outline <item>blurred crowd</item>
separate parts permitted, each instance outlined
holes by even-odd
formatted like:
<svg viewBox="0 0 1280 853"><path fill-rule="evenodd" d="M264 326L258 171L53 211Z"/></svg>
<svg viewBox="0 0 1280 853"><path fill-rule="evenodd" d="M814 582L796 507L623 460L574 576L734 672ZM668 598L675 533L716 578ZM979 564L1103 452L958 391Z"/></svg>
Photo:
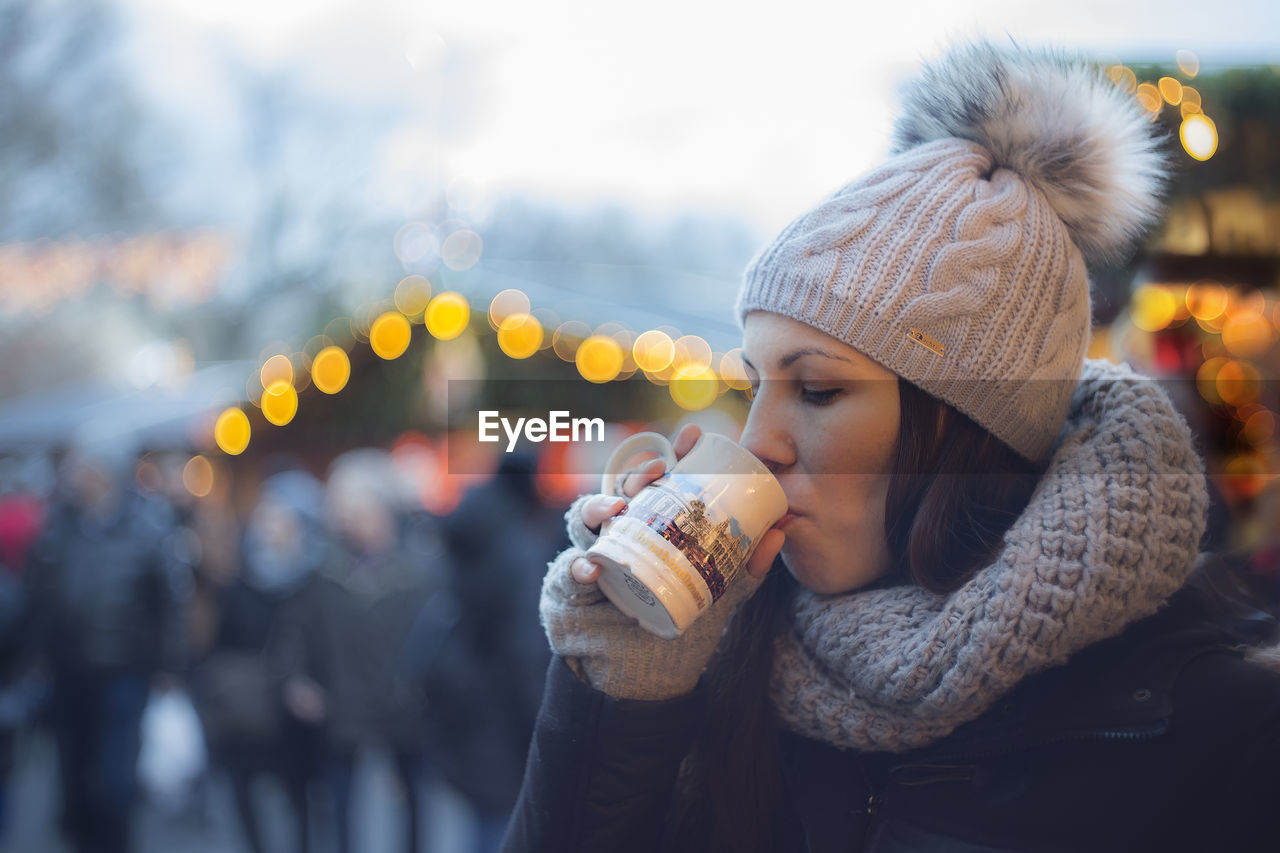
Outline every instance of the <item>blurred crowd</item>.
<svg viewBox="0 0 1280 853"><path fill-rule="evenodd" d="M318 473L290 460L270 460L250 488L194 500L158 455L152 478L143 476L137 452L116 441L78 440L55 460L17 456L0 460L0 840L18 739L42 730L58 747L59 831L71 851L137 850L130 827L144 797L177 786L173 796L196 798L212 779L230 789L245 851L275 849L262 824L262 785L285 792L292 850L355 850L351 817L356 763L372 749L391 759L399 785L403 851L427 850L423 791L444 783L469 804L476 852L496 850L517 795L549 654L537 617L536 598L546 562L563 547L562 509L539 496L532 457L510 454L490 480L471 489L448 516L427 512L388 453L373 448L346 452ZM184 758L191 739L199 739L197 759Z"/></svg>

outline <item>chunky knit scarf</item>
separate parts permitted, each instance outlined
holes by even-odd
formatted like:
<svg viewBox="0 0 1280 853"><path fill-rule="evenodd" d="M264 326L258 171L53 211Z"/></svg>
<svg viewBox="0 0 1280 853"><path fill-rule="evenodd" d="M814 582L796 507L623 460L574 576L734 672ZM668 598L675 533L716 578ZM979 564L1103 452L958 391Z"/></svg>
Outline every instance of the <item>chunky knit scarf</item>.
<svg viewBox="0 0 1280 853"><path fill-rule="evenodd" d="M955 592L941 596L910 585L827 597L801 589L793 605L790 628L779 637L771 693L782 723L792 731L848 749L902 751L930 744L983 713L1025 676L1062 663L1078 650L1119 633L1128 623L1150 615L1182 585L1194 567L1208 502L1202 462L1193 448L1188 426L1159 387L1123 366L1088 360L1045 474L1022 515L1006 533L999 558Z"/></svg>

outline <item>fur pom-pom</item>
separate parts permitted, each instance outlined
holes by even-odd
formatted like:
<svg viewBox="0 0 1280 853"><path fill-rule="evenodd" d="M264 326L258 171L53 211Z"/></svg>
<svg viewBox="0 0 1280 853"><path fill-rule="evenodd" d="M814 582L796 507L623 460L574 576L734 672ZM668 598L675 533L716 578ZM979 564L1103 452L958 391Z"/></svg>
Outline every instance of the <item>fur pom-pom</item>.
<svg viewBox="0 0 1280 853"><path fill-rule="evenodd" d="M1003 50L983 41L955 47L910 82L903 93L903 113L894 127L894 153L942 138L961 138L980 144L992 154L996 166L1010 169L1044 193L1088 262L1111 261L1124 254L1160 214L1165 168L1154 127L1129 94L1115 86L1101 70L1080 58L1014 48Z"/></svg>

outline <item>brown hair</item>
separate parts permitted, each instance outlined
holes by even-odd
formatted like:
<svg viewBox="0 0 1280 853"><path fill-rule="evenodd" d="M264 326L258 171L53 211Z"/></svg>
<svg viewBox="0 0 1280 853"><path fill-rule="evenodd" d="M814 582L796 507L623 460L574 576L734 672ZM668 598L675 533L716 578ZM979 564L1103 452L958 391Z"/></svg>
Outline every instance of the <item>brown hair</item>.
<svg viewBox="0 0 1280 853"><path fill-rule="evenodd" d="M899 377L901 415L893 475L886 498L885 529L892 565L881 585L913 583L939 593L956 589L992 559L1006 530L1023 511L1042 472L961 412ZM775 638L785 626L787 605L797 585L786 569L776 565L755 595L745 603L733 620L705 677L707 700L701 730L683 766L668 830L668 850L769 851L784 847L782 772L776 737L776 722L768 694Z"/></svg>

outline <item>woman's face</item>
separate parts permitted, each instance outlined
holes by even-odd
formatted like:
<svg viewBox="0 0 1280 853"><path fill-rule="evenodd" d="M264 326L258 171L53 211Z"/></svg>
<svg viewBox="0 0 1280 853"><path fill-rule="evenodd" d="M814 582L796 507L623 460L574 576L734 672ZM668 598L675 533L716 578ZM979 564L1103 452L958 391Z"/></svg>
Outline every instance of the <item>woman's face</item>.
<svg viewBox="0 0 1280 853"><path fill-rule="evenodd" d="M789 503L789 515L778 524L787 534L781 557L798 582L817 593L846 593L870 584L889 572L890 561L884 530L885 501L896 448L900 409L896 375L851 347L803 323L769 312L752 312L744 322L743 355L755 394L741 443L769 467L781 484Z"/></svg>

